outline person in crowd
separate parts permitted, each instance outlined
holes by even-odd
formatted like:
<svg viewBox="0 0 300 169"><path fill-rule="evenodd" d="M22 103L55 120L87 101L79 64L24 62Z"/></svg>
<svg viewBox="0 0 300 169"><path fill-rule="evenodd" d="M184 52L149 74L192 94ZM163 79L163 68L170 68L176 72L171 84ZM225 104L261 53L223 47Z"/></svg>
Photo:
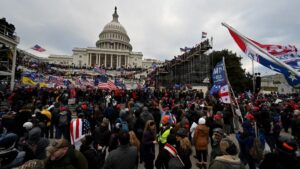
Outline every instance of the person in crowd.
<svg viewBox="0 0 300 169"><path fill-rule="evenodd" d="M144 128L147 121L150 120L154 120L154 119L153 115L149 112L148 107L144 106L141 115L140 113L140 117L144 124L143 128Z"/></svg>
<svg viewBox="0 0 300 169"><path fill-rule="evenodd" d="M107 148L109 145L109 141L111 134L111 133L109 129L109 119L105 118L103 118L101 123L100 126L96 127L96 128L93 134L95 147L101 146L103 148Z"/></svg>
<svg viewBox="0 0 300 169"><path fill-rule="evenodd" d="M178 145L177 149L178 155L179 155L181 159L184 164L184 169L191 169L192 167L192 165L190 157L192 153L192 150L191 143L188 137L188 130L185 128L180 128L176 133L177 147Z"/></svg>
<svg viewBox="0 0 300 169"><path fill-rule="evenodd" d="M58 102L54 102L53 105L50 106L50 110L48 111L50 111L52 115L50 129L50 138L55 138L55 133L56 129L54 130L55 127L57 122L59 121L60 109L60 103Z"/></svg>
<svg viewBox="0 0 300 169"><path fill-rule="evenodd" d="M168 120L170 125L172 125L172 126L176 124L176 120L175 116L171 113L170 108L168 104L163 108L162 105L164 101L162 100L160 100L159 104L159 108L161 112L161 117L168 116L169 116L169 119Z"/></svg>
<svg viewBox="0 0 300 169"><path fill-rule="evenodd" d="M197 163L197 166L200 168L206 169L207 165L208 143L209 145L209 128L205 125L206 121L205 118L201 117L203 118L199 118L198 123L198 125L195 130L194 139L195 148L196 152L196 156L199 163Z"/></svg>
<svg viewBox="0 0 300 169"><path fill-rule="evenodd" d="M105 160L106 150L107 149L104 149L100 146L94 147L93 138L91 135L86 135L81 141L82 143L80 147L80 152L84 155L88 162L88 168L91 169L98 169L102 168L103 165Z"/></svg>
<svg viewBox="0 0 300 169"><path fill-rule="evenodd" d="M48 148L49 155L45 161L45 169L78 169L76 168L84 169L88 169L88 162L87 160L81 152L74 149L72 147L66 139L60 139L58 140L54 140L52 144Z"/></svg>
<svg viewBox="0 0 300 169"><path fill-rule="evenodd" d="M297 154L297 150L299 152L297 149L297 145L295 140L292 139L287 136L280 136L277 141L276 144L275 152L266 154L264 158L259 167L259 169L271 169L269 168L276 169L299 169L300 167L300 158Z"/></svg>
<svg viewBox="0 0 300 169"><path fill-rule="evenodd" d="M130 145L130 136L128 132L121 132L118 137L118 138L120 145L118 148L110 152L107 157L104 164L103 169L115 169L120 168L137 169L138 165L138 151L136 147Z"/></svg>
<svg viewBox="0 0 300 169"><path fill-rule="evenodd" d="M84 116L83 114L79 114L77 118L73 119L70 124L70 128L71 144L76 147L74 148L77 150L79 150L81 143L81 139L85 137L85 135L90 135L90 125L88 120L84 118Z"/></svg>
<svg viewBox="0 0 300 169"><path fill-rule="evenodd" d="M0 168L5 169L10 169L10 168L18 166L23 163L25 156L25 152L23 151L19 151L19 150L15 148L18 138L18 136L14 133L8 133L6 129L2 126L2 122L0 120Z"/></svg>
<svg viewBox="0 0 300 169"><path fill-rule="evenodd" d="M240 147L240 152L239 156L241 160L244 164L248 164L250 169L254 169L256 168L256 164L261 160L261 152L264 150L265 140L263 135L262 132L258 131L258 133L256 133L252 125L254 125L252 123L246 120L242 125L243 129L243 132L240 132L236 134L236 137ZM256 153L250 153L251 149L253 149L258 152ZM259 144L254 143L256 142L259 143Z"/></svg>
<svg viewBox="0 0 300 169"><path fill-rule="evenodd" d="M229 138L223 138L220 143L220 149L223 155L219 156L216 157L212 162L209 167L209 169L246 169L244 165L238 157L237 155L238 153L238 148L233 141Z"/></svg>
<svg viewBox="0 0 300 169"><path fill-rule="evenodd" d="M54 115L57 116L53 118L55 118L54 124L56 133L55 132L55 137L56 139L60 139L63 136L65 139L70 140L69 128L71 120L71 113L69 109L64 106L59 107L60 111L58 115Z"/></svg>
<svg viewBox="0 0 300 169"><path fill-rule="evenodd" d="M39 160L35 159L36 160L30 160L26 162L22 165L18 167L14 168L15 169L45 169L44 161L43 160Z"/></svg>
<svg viewBox="0 0 300 169"><path fill-rule="evenodd" d="M210 159L210 164L217 156L221 156L222 154L222 153L220 149L220 144L221 140L225 137L223 130L224 129L219 128L215 128L213 131L212 139Z"/></svg>
<svg viewBox="0 0 300 169"><path fill-rule="evenodd" d="M155 150L155 144L157 143L156 138L156 126L154 121L152 120L148 120L146 123L145 128L143 134L141 148L141 158L143 162L144 160L144 165L145 169L152 169L154 168Z"/></svg>
<svg viewBox="0 0 300 169"><path fill-rule="evenodd" d="M159 150L161 150L166 142L167 142L168 135L170 134L173 127L170 125L169 120L170 116L166 115L162 117L161 122L161 126L159 131L157 141L158 139L159 146Z"/></svg>
<svg viewBox="0 0 300 169"><path fill-rule="evenodd" d="M139 139L137 137L134 132L134 130L133 132L132 130L128 132L130 137L130 143L131 145L136 147L138 151L138 157L140 157L140 145L141 147Z"/></svg>
<svg viewBox="0 0 300 169"><path fill-rule="evenodd" d="M46 158L46 149L49 144L49 140L46 138L41 137L41 131L40 127L35 125L31 122L27 122L23 124L23 126L28 132L27 138L24 139L22 143L23 150L26 152L26 156L25 161L29 160L36 159L42 160Z"/></svg>
<svg viewBox="0 0 300 169"><path fill-rule="evenodd" d="M176 143L177 143L176 139L176 135L172 133L173 134L168 135L167 140L167 141L162 149L159 153L156 159L155 164L156 169L169 169L169 162L172 156L174 156L174 157L178 155L176 148ZM171 151L168 151L169 150Z"/></svg>
<svg viewBox="0 0 300 169"><path fill-rule="evenodd" d="M48 105L44 106L41 112L37 114L37 118L39 119L40 123L39 122L42 131L41 136L44 137L49 138L49 134L51 123L52 115L50 111L48 110L48 106L46 106Z"/></svg>
<svg viewBox="0 0 300 169"><path fill-rule="evenodd" d="M293 118L291 124L292 134L298 142L300 145L300 112L299 110L295 110L293 116Z"/></svg>
<svg viewBox="0 0 300 169"><path fill-rule="evenodd" d="M119 142L118 140L119 134L121 131L121 124L119 123L117 123L114 128L113 128L109 139L109 143L108 152L112 152L111 151L116 149L117 148L119 144L118 142Z"/></svg>

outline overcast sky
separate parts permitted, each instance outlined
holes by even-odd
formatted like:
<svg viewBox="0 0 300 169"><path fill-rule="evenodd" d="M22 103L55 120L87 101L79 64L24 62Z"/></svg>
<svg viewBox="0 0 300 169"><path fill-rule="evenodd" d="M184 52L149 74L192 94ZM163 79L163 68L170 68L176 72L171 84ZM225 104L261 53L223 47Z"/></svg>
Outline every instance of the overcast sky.
<svg viewBox="0 0 300 169"><path fill-rule="evenodd" d="M286 1L282 0L1 0L0 13L0 17L5 17L7 21L15 25L17 34L21 39L19 48L27 50L36 44L38 44L47 50L47 53L56 54L64 54L71 55L73 47L94 47L100 33L105 25L111 21L114 7L118 6L119 21L125 28L131 40L133 51L138 51L142 52L145 58L154 58L162 60L174 58L173 56L181 54L179 48L187 46L190 47L200 42L202 32L207 32L209 38L213 36L213 50L217 50L228 49L244 57L242 62L244 68L251 71L251 64L250 59L246 58L233 40L225 27L221 26L221 22L225 22L233 27L246 36L262 43L277 44L290 44L295 45L300 48L300 12L299 8L300 4L300 0L290 0ZM264 74L270 74L271 72L256 65L256 70Z"/></svg>

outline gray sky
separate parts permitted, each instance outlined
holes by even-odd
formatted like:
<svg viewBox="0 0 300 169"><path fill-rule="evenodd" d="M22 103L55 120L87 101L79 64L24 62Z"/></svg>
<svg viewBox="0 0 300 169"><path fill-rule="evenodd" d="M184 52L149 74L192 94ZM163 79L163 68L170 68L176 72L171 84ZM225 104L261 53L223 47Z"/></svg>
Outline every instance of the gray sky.
<svg viewBox="0 0 300 169"><path fill-rule="evenodd" d="M100 33L105 25L112 20L112 15L114 10L114 6L118 6L119 21L125 28L130 38L134 51L139 51L143 52L145 58L154 58L162 60L167 59L172 59L173 56L181 54L179 48L187 46L190 47L200 42L202 32L207 32L209 38L213 36L213 46L214 50L228 49L243 57L243 67L250 71L251 65L250 59L246 58L233 40L225 27L221 26L221 22L225 22L239 31L246 36L262 43L277 44L288 44L295 45L300 48L300 19L299 0L290 0L286 1L282 0L2 0L0 8L0 17L6 17L7 21L15 25L17 34L22 39L18 47L26 50L37 44L47 49L47 53L56 54L66 54L71 55L73 47L94 47ZM272 72L256 64L256 70L264 74L269 74Z"/></svg>

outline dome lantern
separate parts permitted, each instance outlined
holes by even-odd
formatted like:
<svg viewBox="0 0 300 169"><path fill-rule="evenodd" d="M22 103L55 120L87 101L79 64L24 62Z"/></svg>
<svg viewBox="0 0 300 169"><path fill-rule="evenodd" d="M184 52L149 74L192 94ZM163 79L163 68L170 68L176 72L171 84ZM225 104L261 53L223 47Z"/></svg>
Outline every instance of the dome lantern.
<svg viewBox="0 0 300 169"><path fill-rule="evenodd" d="M118 22L119 22L118 19L119 15L118 17L117 11L117 7L115 5L115 11L113 15L112 14L113 18L113 21Z"/></svg>

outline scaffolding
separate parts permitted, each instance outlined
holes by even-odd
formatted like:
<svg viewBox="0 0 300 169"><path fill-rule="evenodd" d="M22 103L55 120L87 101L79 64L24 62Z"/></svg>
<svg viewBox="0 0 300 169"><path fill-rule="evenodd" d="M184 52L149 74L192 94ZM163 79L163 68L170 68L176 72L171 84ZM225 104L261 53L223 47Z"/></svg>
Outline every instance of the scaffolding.
<svg viewBox="0 0 300 169"><path fill-rule="evenodd" d="M3 86L9 84L10 84L10 90L12 91L14 87L15 79L16 56L17 46L20 40L18 36L15 35L15 29L13 25L6 22L5 18L1 18L3 19L0 19L0 85Z"/></svg>
<svg viewBox="0 0 300 169"><path fill-rule="evenodd" d="M205 52L212 48L208 40L202 42L194 47L189 51L171 60L166 62L163 67L161 67L155 71L152 75L152 80L154 80L156 85L155 87L159 87L164 86L162 87L172 88L176 84L186 85L188 84L194 86L207 86L207 83L204 83L205 79L209 78L211 73L211 61L208 55L205 54Z"/></svg>

